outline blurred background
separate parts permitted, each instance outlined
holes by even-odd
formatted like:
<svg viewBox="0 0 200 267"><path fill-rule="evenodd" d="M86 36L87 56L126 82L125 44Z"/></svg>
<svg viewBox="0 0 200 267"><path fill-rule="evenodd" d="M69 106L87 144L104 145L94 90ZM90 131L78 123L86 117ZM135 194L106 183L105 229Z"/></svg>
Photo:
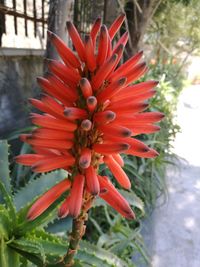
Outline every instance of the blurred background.
<svg viewBox="0 0 200 267"><path fill-rule="evenodd" d="M150 102L152 110L157 110L165 113L166 118L160 123L161 132L147 136L139 136L149 145L159 151L160 155L156 160L147 159L125 158L126 164L125 169L132 178L133 184L132 200L139 220L134 223L126 223L104 207L92 208L91 217L86 235L87 240L115 253L123 259L133 259L133 265L126 266L183 267L200 267L200 261L200 211L199 205L200 195L200 161L199 156L200 146L199 142L200 90L200 0L99 0L95 1L79 0L0 0L0 139L7 139L12 146L11 156L27 149L18 140L19 134L30 131L31 125L28 118L31 108L27 101L29 97L39 96L40 90L36 83L36 77L42 75L46 70L44 63L44 58L57 58L56 52L47 39L47 29L57 33L71 48L71 43L66 32L66 20L72 20L82 36L90 31L92 24L97 17L101 17L108 27L121 11L126 14L126 20L116 41L125 31L129 31L129 40L125 50L124 61L140 50L144 50L144 60L148 63L149 71L142 80L153 79L160 81L157 90L157 94ZM13 184L17 187L22 186L32 178L30 172L24 167L19 170L13 169ZM108 222L105 216L116 216L115 220Z"/></svg>

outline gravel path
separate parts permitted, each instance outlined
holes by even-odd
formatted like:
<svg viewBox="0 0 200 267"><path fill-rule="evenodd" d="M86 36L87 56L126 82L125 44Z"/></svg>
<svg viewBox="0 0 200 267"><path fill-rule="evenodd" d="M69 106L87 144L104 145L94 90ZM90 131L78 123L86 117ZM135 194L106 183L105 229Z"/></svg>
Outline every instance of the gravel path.
<svg viewBox="0 0 200 267"><path fill-rule="evenodd" d="M145 237L148 246L152 257L152 267L200 267L200 85L193 85L183 91L178 107L178 122L182 129L181 133L177 135L174 146L174 151L179 157L178 168L170 167L167 173L168 197L168 201L163 205L155 210L152 217L147 225L147 230L149 225L150 234Z"/></svg>

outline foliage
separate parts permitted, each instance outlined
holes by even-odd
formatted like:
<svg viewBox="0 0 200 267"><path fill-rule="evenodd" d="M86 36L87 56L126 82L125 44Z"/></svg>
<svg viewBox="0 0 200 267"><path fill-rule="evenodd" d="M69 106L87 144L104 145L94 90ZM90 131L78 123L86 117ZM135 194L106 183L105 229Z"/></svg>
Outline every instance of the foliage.
<svg viewBox="0 0 200 267"><path fill-rule="evenodd" d="M156 60L161 59L165 61L171 57L175 60L180 59L185 63L184 58L193 52L199 53L200 31L199 27L200 21L199 13L200 3L198 0L191 0L189 1L169 1L162 1L152 21L151 26L146 36L146 43L150 45L153 49L151 57L155 57Z"/></svg>

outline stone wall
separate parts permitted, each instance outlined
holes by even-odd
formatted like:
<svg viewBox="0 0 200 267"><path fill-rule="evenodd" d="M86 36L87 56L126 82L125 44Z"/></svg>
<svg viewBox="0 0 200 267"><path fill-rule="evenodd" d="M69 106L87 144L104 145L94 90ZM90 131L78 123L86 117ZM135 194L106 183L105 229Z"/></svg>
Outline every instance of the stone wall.
<svg viewBox="0 0 200 267"><path fill-rule="evenodd" d="M29 125L28 114L30 110L30 106L28 103L27 99L34 96L38 95L40 91L36 83L36 77L42 75L43 71L43 60L44 50L17 49L1 48L0 51L0 138L5 138L12 132L20 129Z"/></svg>

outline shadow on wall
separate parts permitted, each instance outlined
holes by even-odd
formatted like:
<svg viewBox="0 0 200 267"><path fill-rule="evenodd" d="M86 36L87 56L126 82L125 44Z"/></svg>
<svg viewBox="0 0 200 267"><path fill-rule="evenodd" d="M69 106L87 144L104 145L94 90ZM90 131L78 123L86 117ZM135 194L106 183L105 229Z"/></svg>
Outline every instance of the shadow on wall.
<svg viewBox="0 0 200 267"><path fill-rule="evenodd" d="M30 123L28 119L28 114L30 110L27 99L34 96L38 95L40 91L36 83L36 77L42 75L43 71L43 58L44 50L17 49L2 48L0 51L0 139L5 138L12 132L20 129L26 126Z"/></svg>

